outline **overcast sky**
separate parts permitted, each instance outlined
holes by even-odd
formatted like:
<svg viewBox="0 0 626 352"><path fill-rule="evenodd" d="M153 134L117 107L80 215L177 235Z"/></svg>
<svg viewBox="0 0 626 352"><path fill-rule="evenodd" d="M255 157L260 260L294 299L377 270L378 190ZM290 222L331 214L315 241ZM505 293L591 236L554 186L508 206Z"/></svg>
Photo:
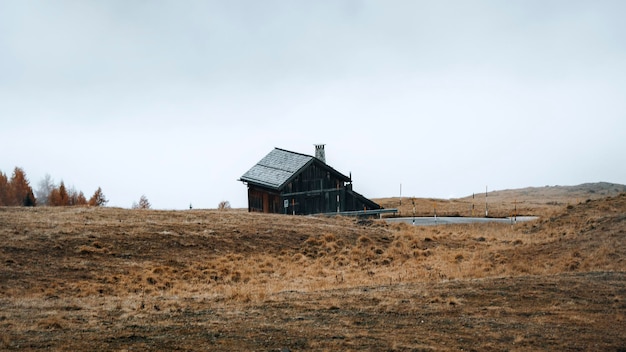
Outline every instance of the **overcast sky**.
<svg viewBox="0 0 626 352"><path fill-rule="evenodd" d="M0 170L10 175L15 165L24 168L34 190L46 173L90 196L100 185L111 206L129 207L144 194L156 209L213 208L226 199L235 207L247 207L247 189L238 178L275 147L312 155L315 143L325 143L327 163L344 174L352 173L355 190L370 198L398 196L402 184L402 196L451 198L489 190L604 181L626 184L626 1L523 0L499 1L355 1L191 1L72 1L0 0Z"/></svg>

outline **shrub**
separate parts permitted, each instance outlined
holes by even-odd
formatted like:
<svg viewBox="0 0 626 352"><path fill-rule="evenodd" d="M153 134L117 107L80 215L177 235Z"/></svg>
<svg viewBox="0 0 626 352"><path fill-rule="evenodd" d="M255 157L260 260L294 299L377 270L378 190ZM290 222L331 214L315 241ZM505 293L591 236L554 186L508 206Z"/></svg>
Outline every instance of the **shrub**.
<svg viewBox="0 0 626 352"><path fill-rule="evenodd" d="M150 203L145 195L142 195L140 198L139 203L133 203L132 208L133 209L149 209L151 208L151 204Z"/></svg>

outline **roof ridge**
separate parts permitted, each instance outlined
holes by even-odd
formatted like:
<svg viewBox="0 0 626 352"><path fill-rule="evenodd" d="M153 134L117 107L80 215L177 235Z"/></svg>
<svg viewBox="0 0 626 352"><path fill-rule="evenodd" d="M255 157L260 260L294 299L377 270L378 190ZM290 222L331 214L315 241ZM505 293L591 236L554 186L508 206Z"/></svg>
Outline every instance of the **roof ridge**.
<svg viewBox="0 0 626 352"><path fill-rule="evenodd" d="M301 153L288 150L281 148L275 147L276 150L278 150L286 152L303 156L314 158L314 156L309 155Z"/></svg>

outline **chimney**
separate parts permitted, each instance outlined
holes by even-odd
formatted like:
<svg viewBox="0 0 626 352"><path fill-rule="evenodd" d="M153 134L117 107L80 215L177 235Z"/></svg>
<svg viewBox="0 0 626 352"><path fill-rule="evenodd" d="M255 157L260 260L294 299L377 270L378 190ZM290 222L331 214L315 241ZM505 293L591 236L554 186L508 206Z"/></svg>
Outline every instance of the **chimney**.
<svg viewBox="0 0 626 352"><path fill-rule="evenodd" d="M326 145L324 144L316 144L315 147L315 157L321 161L325 163L326 163L324 146Z"/></svg>

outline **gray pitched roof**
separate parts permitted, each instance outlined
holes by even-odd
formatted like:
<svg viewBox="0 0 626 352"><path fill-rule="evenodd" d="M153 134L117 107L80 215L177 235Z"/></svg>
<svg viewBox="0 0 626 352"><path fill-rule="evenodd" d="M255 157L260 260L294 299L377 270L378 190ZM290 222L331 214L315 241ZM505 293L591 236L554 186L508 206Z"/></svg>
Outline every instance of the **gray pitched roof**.
<svg viewBox="0 0 626 352"><path fill-rule="evenodd" d="M273 188L278 189L296 173L315 158L314 157L285 150L279 148L275 148L260 161L244 174L240 179L241 181L253 183Z"/></svg>

